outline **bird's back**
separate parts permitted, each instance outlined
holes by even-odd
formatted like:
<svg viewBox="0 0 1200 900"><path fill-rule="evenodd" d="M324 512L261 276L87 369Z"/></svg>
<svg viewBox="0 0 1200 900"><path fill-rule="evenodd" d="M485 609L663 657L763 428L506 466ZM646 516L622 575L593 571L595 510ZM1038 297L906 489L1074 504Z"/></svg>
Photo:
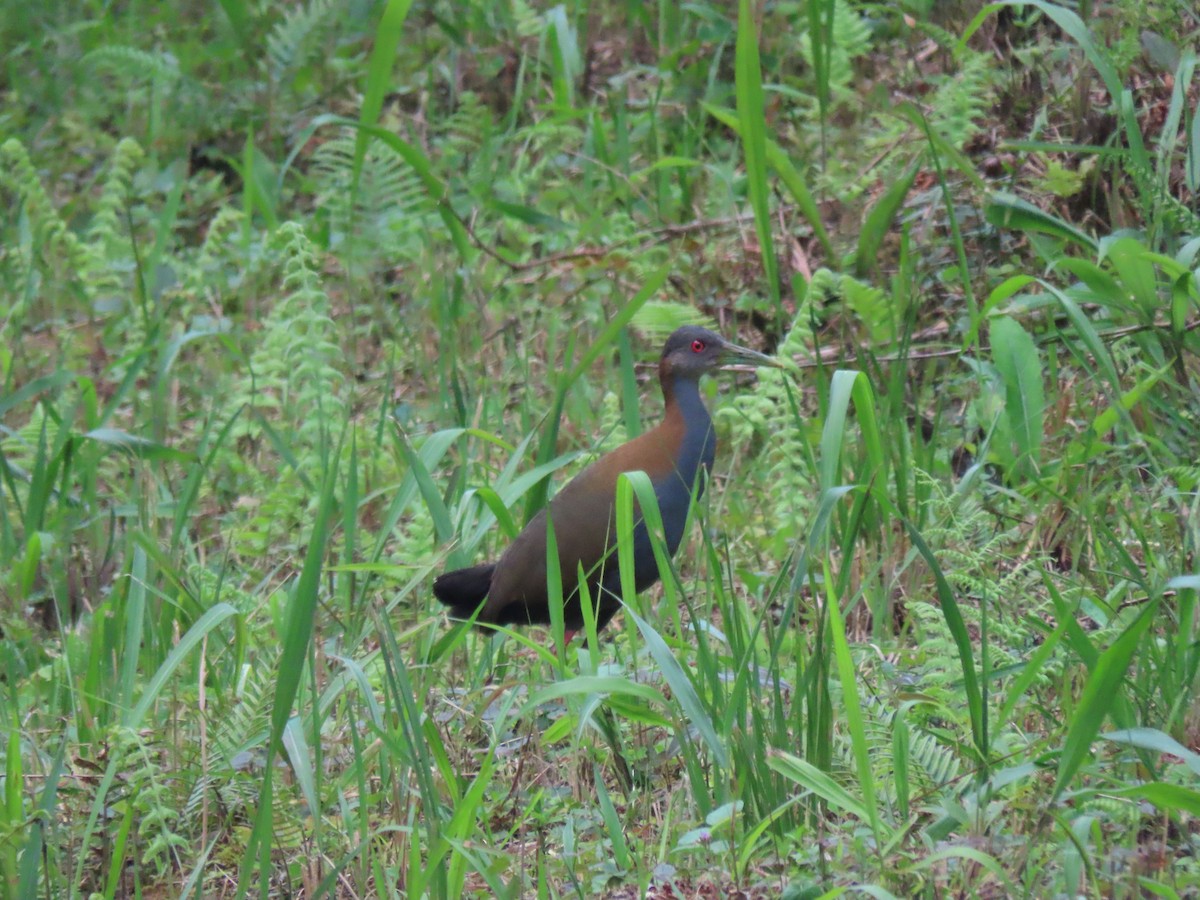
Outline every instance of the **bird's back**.
<svg viewBox="0 0 1200 900"><path fill-rule="evenodd" d="M681 540L698 469L711 466L714 443L706 410L702 419L669 414L659 425L597 460L566 485L543 511L533 518L495 566L486 607L479 618L499 624L549 623L549 603L546 582L547 517L553 523L562 580L565 620L570 627L582 627L582 614L577 593L579 568L585 572L592 602L599 605L601 625L617 610L620 578L615 556L616 490L618 477L624 472L645 470L654 487L666 531L667 550L673 556ZM646 527L638 518L634 535L635 586L640 592L660 578Z"/></svg>

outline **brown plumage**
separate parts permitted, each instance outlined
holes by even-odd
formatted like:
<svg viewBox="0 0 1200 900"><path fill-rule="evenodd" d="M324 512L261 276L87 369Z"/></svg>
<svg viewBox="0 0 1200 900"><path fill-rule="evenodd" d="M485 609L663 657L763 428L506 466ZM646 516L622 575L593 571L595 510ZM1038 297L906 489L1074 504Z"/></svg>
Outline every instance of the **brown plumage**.
<svg viewBox="0 0 1200 900"><path fill-rule="evenodd" d="M769 357L724 341L719 335L700 327L684 326L669 336L660 358L659 377L665 400L665 417L657 426L596 460L572 480L531 520L497 562L449 572L434 580L433 592L455 618L468 619L478 610L477 625L550 624L546 558L547 514L553 522L563 589L565 626L576 631L584 625L578 587L578 571L582 565L591 599L597 607L597 627L603 627L620 607L620 574L616 559L615 506L617 479L621 473L640 470L648 474L661 510L668 552L673 556L681 542L693 491L699 496L714 456L715 442L710 417L699 394L698 379L731 357L758 365L780 365ZM634 582L639 593L660 579L660 574L644 523L638 520L634 532Z"/></svg>

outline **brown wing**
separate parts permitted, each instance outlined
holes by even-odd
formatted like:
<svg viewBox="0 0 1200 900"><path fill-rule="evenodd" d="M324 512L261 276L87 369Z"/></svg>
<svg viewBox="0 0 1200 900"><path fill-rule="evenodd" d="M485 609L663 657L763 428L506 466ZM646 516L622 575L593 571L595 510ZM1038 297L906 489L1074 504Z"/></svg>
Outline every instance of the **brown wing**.
<svg viewBox="0 0 1200 900"><path fill-rule="evenodd" d="M597 564L606 557L614 541L616 482L622 472L642 470L654 481L673 473L683 434L683 419L669 415L660 425L598 459L567 484L555 497L548 508L555 532L565 599L570 599L577 589L579 567L591 574L588 580L594 601L599 574ZM496 564L488 599L480 618L494 624L547 623L549 619L546 579L546 509L530 522Z"/></svg>

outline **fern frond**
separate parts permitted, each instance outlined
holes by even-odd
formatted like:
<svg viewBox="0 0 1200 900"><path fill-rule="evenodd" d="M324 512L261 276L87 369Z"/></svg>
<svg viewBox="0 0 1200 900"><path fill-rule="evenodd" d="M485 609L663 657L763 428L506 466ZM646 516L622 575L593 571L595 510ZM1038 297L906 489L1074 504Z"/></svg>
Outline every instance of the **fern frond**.
<svg viewBox="0 0 1200 900"><path fill-rule="evenodd" d="M992 102L996 72L988 57L980 53L972 53L964 56L957 71L941 78L930 102L929 119L932 127L955 146L961 146L981 128L981 122Z"/></svg>
<svg viewBox="0 0 1200 900"><path fill-rule="evenodd" d="M104 247L117 236L120 227L120 215L127 205L133 178L145 155L139 143L131 138L122 138L114 150L92 221L86 234L87 242L95 247Z"/></svg>
<svg viewBox="0 0 1200 900"><path fill-rule="evenodd" d="M112 735L111 750L119 759L130 802L135 809L137 836L142 848L141 863L154 869L160 878L173 869L177 871L182 868L182 860L189 852L191 844L177 829L179 815L178 779L164 779L158 750L153 747L153 738L144 736L133 729L118 726Z"/></svg>
<svg viewBox="0 0 1200 900"><path fill-rule="evenodd" d="M289 460L263 459L231 445L219 458L240 482L239 492L255 497L258 503L244 506L246 518L231 540L240 552L257 556L282 532L289 532L316 499L299 483L321 464L323 448L329 444L328 420L340 414L346 377L336 364L346 356L336 341L336 330L329 315L330 301L322 286L321 263L315 248L299 224L286 221L276 232L266 250L272 259L283 262L282 282L288 294L276 302L265 320L250 362L248 376L233 388L233 401L226 407L232 411L245 406L256 410L259 417L243 416L230 432L235 441L257 442L264 432L260 420L285 426L280 432L290 434Z"/></svg>
<svg viewBox="0 0 1200 900"><path fill-rule="evenodd" d="M694 305L671 301L649 300L635 313L631 323L633 327L646 334L652 341L661 343L669 334L679 327L688 324L698 325L714 330L718 327L716 322L712 317L698 313Z"/></svg>
<svg viewBox="0 0 1200 900"><path fill-rule="evenodd" d="M311 60L317 52L322 31L329 25L334 9L333 0L313 0L285 12L284 17L271 29L266 42L266 62L273 80L281 81Z"/></svg>
<svg viewBox="0 0 1200 900"><path fill-rule="evenodd" d="M474 91L464 91L459 98L458 105L439 130L444 137L443 153L450 152L455 154L476 153L490 131L492 126L491 111Z"/></svg>
<svg viewBox="0 0 1200 900"><path fill-rule="evenodd" d="M0 145L0 187L17 197L34 233L38 249L47 248L62 255L62 261L74 271L87 267L88 257L82 242L61 217L42 184L23 144L14 137Z"/></svg>
<svg viewBox="0 0 1200 900"><path fill-rule="evenodd" d="M924 787L931 789L946 785L957 779L961 772L961 762L959 756L950 748L946 746L941 738L922 729L914 729L914 735L909 746L910 771L924 777L922 781Z"/></svg>
<svg viewBox="0 0 1200 900"><path fill-rule="evenodd" d="M173 82L179 79L181 74L177 60L171 54L163 52L157 53L126 46L109 45L91 51L82 58L81 63L86 68L98 71L106 70L131 80L158 80Z"/></svg>
<svg viewBox="0 0 1200 900"><path fill-rule="evenodd" d="M807 438L793 413L788 380L791 376L779 369L763 368L758 371L758 382L753 391L740 391L728 405L717 409L713 417L718 425L730 428L736 444L746 444L770 435L764 446L772 507L761 516L761 520L779 524L766 539L775 542L776 553L785 554L784 546L797 535L813 509L815 498L812 484L796 461L804 458L807 452ZM810 290L800 303L791 329L777 349L780 357L811 357L813 336L809 322L814 293Z"/></svg>
<svg viewBox="0 0 1200 900"><path fill-rule="evenodd" d="M265 745L270 733L270 715L275 677L272 658L260 658L254 666L247 667L245 680L241 685L235 702L212 717L209 728L215 756L223 762L223 771L230 772L239 770L239 757ZM259 647L259 653L270 657L270 648Z"/></svg>
<svg viewBox="0 0 1200 900"><path fill-rule="evenodd" d="M1138 164L1130 154L1126 153L1122 155L1122 167L1130 176L1143 200L1143 213L1147 222L1152 222L1164 219L1175 233L1183 235L1200 235L1200 216L1165 189L1151 168Z"/></svg>
<svg viewBox="0 0 1200 900"><path fill-rule="evenodd" d="M854 79L854 60L871 50L871 33L860 13L844 0L837 0L834 7L832 46L828 47L830 87L835 96L849 93ZM811 66L813 62L812 36L806 32L800 36L799 47L802 58Z"/></svg>
<svg viewBox="0 0 1200 900"><path fill-rule="evenodd" d="M330 219L330 249L358 269L391 266L414 251L413 244L423 231L425 219L434 212L434 207L418 175L388 148L376 141L369 145L360 173L357 192L352 190L356 137L347 130L324 144L314 153L313 165L319 207Z"/></svg>
<svg viewBox="0 0 1200 900"><path fill-rule="evenodd" d="M524 0L513 0L510 11L514 21L515 31L520 38L530 38L542 34L545 30L545 16Z"/></svg>

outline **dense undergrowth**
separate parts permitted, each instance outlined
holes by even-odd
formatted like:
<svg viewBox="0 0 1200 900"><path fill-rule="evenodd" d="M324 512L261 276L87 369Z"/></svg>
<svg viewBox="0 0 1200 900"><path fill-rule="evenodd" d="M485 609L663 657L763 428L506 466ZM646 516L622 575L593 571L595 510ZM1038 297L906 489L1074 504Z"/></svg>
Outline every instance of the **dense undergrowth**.
<svg viewBox="0 0 1200 900"><path fill-rule="evenodd" d="M0 4L0 230L0 754L0 896L656 896L1190 896L1200 891L1197 595L1200 590L1200 146L1195 11L1186 3L1022 4L526 4L384 2L33 4ZM661 406L651 367L665 333L697 321L800 365L706 385L722 442L711 486L664 585L634 599L601 639L563 649L561 633L470 634L444 619L428 588L437 571L492 556L570 473L653 422Z"/></svg>

